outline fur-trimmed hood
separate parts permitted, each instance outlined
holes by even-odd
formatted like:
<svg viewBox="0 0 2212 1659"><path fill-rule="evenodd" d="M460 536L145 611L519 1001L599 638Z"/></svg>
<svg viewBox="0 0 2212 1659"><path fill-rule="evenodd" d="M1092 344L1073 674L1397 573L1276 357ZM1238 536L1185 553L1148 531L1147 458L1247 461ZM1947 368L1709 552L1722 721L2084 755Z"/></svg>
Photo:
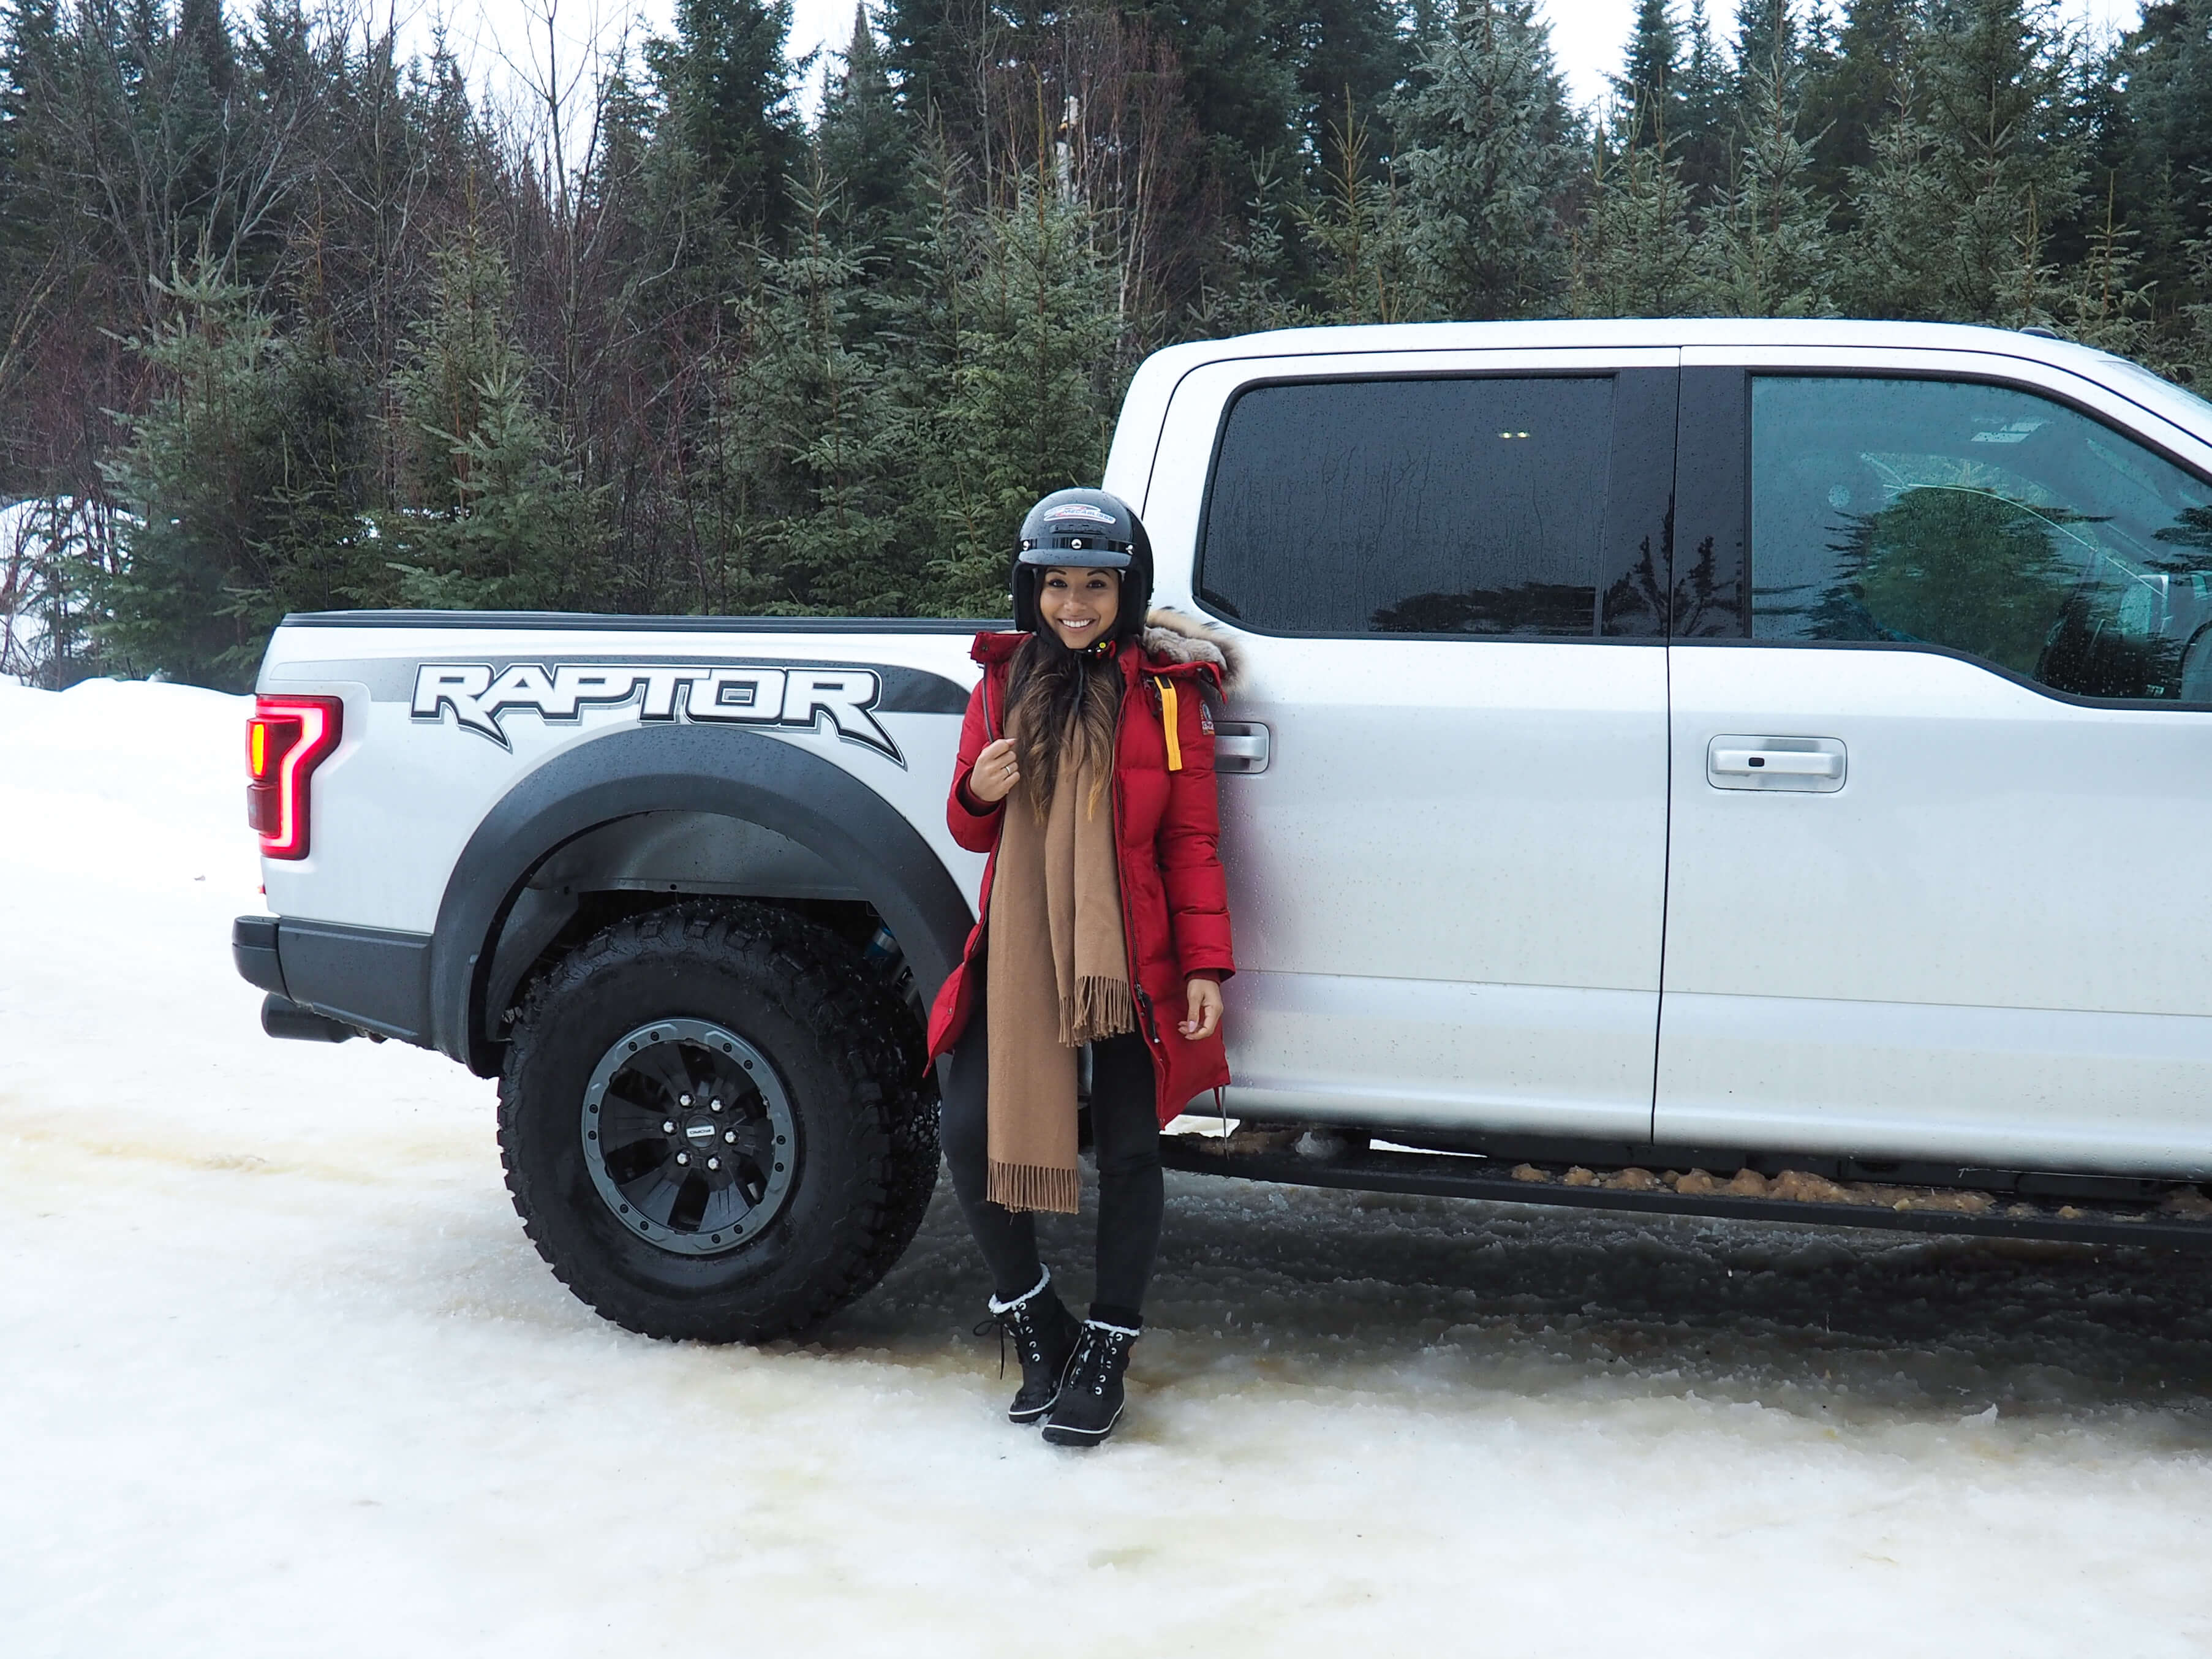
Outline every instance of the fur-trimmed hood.
<svg viewBox="0 0 2212 1659"><path fill-rule="evenodd" d="M1224 696L1236 689L1241 668L1238 648L1231 639L1195 617L1170 607L1155 606L1148 611L1140 644L1148 655L1170 662L1210 664L1217 670Z"/></svg>

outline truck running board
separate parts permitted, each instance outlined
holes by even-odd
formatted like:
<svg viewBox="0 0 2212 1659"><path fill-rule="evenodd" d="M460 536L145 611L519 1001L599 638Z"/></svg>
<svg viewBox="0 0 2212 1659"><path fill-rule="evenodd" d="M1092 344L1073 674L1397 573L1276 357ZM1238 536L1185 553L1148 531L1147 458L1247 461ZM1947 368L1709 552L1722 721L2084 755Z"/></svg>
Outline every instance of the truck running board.
<svg viewBox="0 0 2212 1659"><path fill-rule="evenodd" d="M2201 1188L2178 1182L2162 1200L2127 1202L2079 1199L2061 1202L1952 1188L1845 1187L1815 1177L1766 1183L1784 1192L1807 1192L1810 1196L1747 1195L1726 1190L1710 1176L1686 1193L1644 1170L1573 1170L1588 1181L1568 1185L1569 1170L1523 1164L1509 1170L1502 1161L1473 1156L1371 1149L1311 1158L1285 1146L1246 1151L1206 1134L1175 1134L1161 1138L1163 1165L1188 1172L1296 1185L1616 1211L1696 1215L1723 1218L2106 1243L2172 1245L2212 1249L2212 1204ZM1853 1194L1843 1200L1822 1193Z"/></svg>

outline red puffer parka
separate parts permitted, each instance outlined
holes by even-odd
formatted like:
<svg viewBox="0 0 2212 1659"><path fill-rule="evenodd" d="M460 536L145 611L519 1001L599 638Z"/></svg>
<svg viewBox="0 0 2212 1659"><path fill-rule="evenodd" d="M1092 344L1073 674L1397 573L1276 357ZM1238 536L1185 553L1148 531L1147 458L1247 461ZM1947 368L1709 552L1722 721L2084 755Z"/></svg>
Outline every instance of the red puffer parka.
<svg viewBox="0 0 2212 1659"><path fill-rule="evenodd" d="M1202 691L1224 689L1231 678L1225 643L1178 611L1155 609L1140 641L1123 646L1117 661L1126 682L1119 722L1112 799L1130 972L1142 1032L1153 1058L1158 1120L1164 1126L1195 1097L1229 1083L1222 1033L1191 1041L1176 1029L1187 1015L1186 981L1199 975L1226 979L1235 972L1224 879L1217 849L1218 825L1213 728ZM985 672L967 708L947 809L951 833L962 848L993 855L983 878L981 914L967 942L962 963L942 986L932 1011L928 1039L932 1060L952 1049L972 1013L1005 802L981 815L968 811L963 787L982 748L1004 732L1010 661L1026 635L1019 633L979 634L970 653ZM1174 708L1176 741L1170 745L1162 712Z"/></svg>

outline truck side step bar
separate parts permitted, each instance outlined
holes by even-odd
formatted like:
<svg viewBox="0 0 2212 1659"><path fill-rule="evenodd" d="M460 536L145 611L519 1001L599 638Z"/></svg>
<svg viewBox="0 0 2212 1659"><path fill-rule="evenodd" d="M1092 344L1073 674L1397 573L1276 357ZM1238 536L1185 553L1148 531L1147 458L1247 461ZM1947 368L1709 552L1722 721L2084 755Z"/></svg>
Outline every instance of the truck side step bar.
<svg viewBox="0 0 2212 1659"><path fill-rule="evenodd" d="M1870 1189L1809 1179L1801 1184L1773 1182L1780 1189L1852 1194L1850 1198L1751 1196L1723 1190L1709 1177L1685 1192L1644 1170L1576 1171L1589 1180L1568 1185L1570 1170L1462 1155L1350 1148L1331 1156L1309 1157L1286 1147L1243 1152L1206 1134L1163 1136L1161 1161L1170 1170L1286 1184L1627 1212L2100 1243L2157 1244L2212 1250L2212 1205L2203 1188L2176 1182L2161 1200L2126 1202L2081 1199L2061 1203L2005 1194L1923 1188L1882 1189L1887 1201L1865 1195Z"/></svg>

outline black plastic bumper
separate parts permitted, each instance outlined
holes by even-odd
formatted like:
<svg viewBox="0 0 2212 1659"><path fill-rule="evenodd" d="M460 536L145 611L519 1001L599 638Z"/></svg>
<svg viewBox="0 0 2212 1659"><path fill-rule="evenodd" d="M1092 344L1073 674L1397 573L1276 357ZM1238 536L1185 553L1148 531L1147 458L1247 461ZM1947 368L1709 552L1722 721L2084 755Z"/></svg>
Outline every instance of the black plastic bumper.
<svg viewBox="0 0 2212 1659"><path fill-rule="evenodd" d="M252 984L282 998L287 994L281 967L278 946L278 922L276 918L263 916L240 917L234 921L232 948L234 964L240 976Z"/></svg>
<svg viewBox="0 0 2212 1659"><path fill-rule="evenodd" d="M240 976L301 1012L381 1036L429 1047L430 938L427 935L319 921L248 915L234 921L232 954ZM331 1038L304 1021L286 1018L264 1026L272 1035Z"/></svg>

